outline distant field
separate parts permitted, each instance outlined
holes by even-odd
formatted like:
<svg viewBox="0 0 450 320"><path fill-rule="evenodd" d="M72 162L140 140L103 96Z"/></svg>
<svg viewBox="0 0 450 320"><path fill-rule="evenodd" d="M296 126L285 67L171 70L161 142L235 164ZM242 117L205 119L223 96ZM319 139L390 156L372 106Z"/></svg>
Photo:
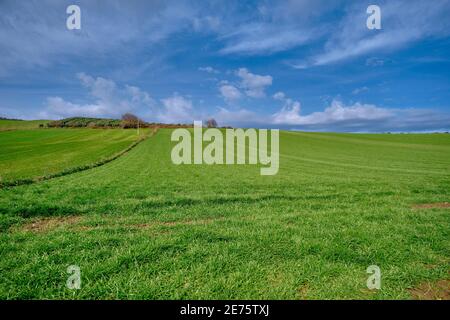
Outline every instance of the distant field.
<svg viewBox="0 0 450 320"><path fill-rule="evenodd" d="M4 120L0 119L0 131L8 130L27 129L38 129L40 124L46 124L51 121L47 120L32 120L28 121L14 120Z"/></svg>
<svg viewBox="0 0 450 320"><path fill-rule="evenodd" d="M0 190L0 299L44 298L79 299L99 298L112 299L316 299L394 299L415 297L411 289L449 279L450 245L450 208L435 203L450 202L450 135L373 135L282 132L280 136L280 170L276 176L261 176L257 166L195 165L172 165L170 158L170 130L162 130L123 156L103 166L35 184ZM53 150L78 150L77 162L99 157L98 147L104 145L103 155L122 148L134 138L125 131L116 131L117 138L111 139L112 131L49 131L49 136L37 138L32 132L0 133L0 146L9 148L9 156L1 152L2 173L7 167L10 176L27 175L27 167L52 166L62 161L59 156L47 156ZM68 265L78 265L81 270L81 290L72 291L65 287ZM382 274L382 288L378 291L367 290L368 265L380 266Z"/></svg>
<svg viewBox="0 0 450 320"><path fill-rule="evenodd" d="M138 138L135 130L112 129L108 130L82 129L42 129L40 130L17 130L0 132L0 177L5 181L42 176L53 174L62 170L88 164L110 156L124 149Z"/></svg>

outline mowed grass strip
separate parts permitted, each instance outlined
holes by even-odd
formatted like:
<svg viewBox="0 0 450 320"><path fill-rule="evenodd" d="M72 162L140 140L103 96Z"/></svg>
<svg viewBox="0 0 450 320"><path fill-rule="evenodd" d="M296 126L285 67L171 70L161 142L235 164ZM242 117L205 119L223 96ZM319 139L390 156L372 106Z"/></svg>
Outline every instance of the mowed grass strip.
<svg viewBox="0 0 450 320"><path fill-rule="evenodd" d="M261 176L257 165L172 165L170 130L160 130L156 135L146 140L125 155L101 167L31 185L0 190L0 274L0 299L48 298L77 299L302 299L410 299L415 286L449 279L450 217L448 208L440 206L422 206L418 209L417 204L450 202L450 139L444 135L349 135L282 132L280 138L280 170L276 176ZM382 269L382 286L380 291L368 291L366 268L374 263ZM81 289L74 291L66 288L68 265L78 265L81 269Z"/></svg>
<svg viewBox="0 0 450 320"><path fill-rule="evenodd" d="M87 165L109 157L121 151L138 139L136 130L110 129L106 130L86 129L43 129L39 130L20 130L0 132L0 177L4 183L22 179L30 179L42 176L48 176L66 170Z"/></svg>

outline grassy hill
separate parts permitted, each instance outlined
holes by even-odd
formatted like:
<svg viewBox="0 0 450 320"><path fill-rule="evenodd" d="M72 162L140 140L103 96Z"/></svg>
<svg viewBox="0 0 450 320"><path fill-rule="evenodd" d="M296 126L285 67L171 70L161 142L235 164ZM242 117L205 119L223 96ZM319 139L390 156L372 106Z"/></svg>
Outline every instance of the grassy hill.
<svg viewBox="0 0 450 320"><path fill-rule="evenodd" d="M40 125L45 125L51 121L47 120L18 120L0 119L0 131L10 130L25 129L36 129L40 127Z"/></svg>
<svg viewBox="0 0 450 320"><path fill-rule="evenodd" d="M0 176L3 182L49 175L65 170L89 164L106 158L126 148L138 138L135 130L107 130L73 129L69 130L55 129L47 129L45 130L24 130L8 131L0 133Z"/></svg>
<svg viewBox="0 0 450 320"><path fill-rule="evenodd" d="M170 130L163 129L120 158L101 167L30 185L0 190L0 268L2 275L0 298L36 298L199 299L252 299L345 298L380 299L411 298L410 289L424 282L448 279L450 217L448 208L428 204L450 201L450 135L371 135L282 132L280 138L280 170L276 176L260 176L258 166L194 165L172 165L170 158ZM382 273L382 290L370 292L366 286L368 265L379 265ZM68 265L79 265L83 282L80 290L72 291L65 287ZM15 162L28 155L23 154L10 163L11 170L22 168ZM25 133L18 132L5 140L20 140ZM106 137L95 137L101 141L97 145L105 144ZM50 147L44 143L42 150Z"/></svg>

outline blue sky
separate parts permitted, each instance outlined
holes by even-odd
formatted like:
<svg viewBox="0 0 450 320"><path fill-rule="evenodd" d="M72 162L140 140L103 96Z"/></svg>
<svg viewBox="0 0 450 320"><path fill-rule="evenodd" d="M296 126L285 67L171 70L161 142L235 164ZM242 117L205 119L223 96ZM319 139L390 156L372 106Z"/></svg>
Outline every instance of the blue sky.
<svg viewBox="0 0 450 320"><path fill-rule="evenodd" d="M88 1L4 1L0 1L0 116L29 119L44 118L55 119L72 116L117 117L126 112L132 112L149 121L185 123L214 117L220 125L276 128L313 131L347 131L354 132L450 130L450 1L322 1L318 0L290 1ZM75 3L81 7L81 30L67 30L66 25L66 7ZM366 9L371 3L381 7L381 30L368 30Z"/></svg>

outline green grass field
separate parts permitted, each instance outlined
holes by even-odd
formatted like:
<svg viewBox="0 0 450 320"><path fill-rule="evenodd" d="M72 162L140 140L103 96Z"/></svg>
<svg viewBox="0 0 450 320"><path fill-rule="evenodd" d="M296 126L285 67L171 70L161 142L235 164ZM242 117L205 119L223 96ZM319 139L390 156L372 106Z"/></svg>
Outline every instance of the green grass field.
<svg viewBox="0 0 450 320"><path fill-rule="evenodd" d="M41 124L44 125L50 122L49 120L31 120L27 121L17 120L10 120L0 119L0 131L12 130L25 129L38 129Z"/></svg>
<svg viewBox="0 0 450 320"><path fill-rule="evenodd" d="M54 298L69 299L318 299L408 299L412 297L409 290L423 283L449 279L450 233L450 208L414 208L418 204L450 202L450 135L440 134L377 135L282 132L280 136L280 170L276 176L261 176L258 167L253 165L173 165L170 159L170 130L161 130L154 136L149 138L121 157L103 166L30 185L0 189L0 299ZM23 170L39 171L46 162L28 161L13 152L1 152L0 171L9 168L9 176L25 174ZM33 140L33 132L0 133L1 146L11 144L8 150ZM366 286L368 265L379 265L382 273L382 290L370 291ZM68 265L78 265L81 270L81 290L66 289ZM82 160L95 151L76 144L65 151L76 150ZM96 145L100 149L114 131L97 131L104 134ZM70 142L64 135L76 132L62 130L59 137ZM39 141L30 153L38 158ZM131 136L115 137L125 145ZM43 155L48 152L49 145L42 144Z"/></svg>
<svg viewBox="0 0 450 320"><path fill-rule="evenodd" d="M56 173L65 169L81 166L106 158L124 149L138 138L135 130L103 130L81 129L42 129L40 130L19 130L0 132L0 175L3 181L37 177Z"/></svg>

